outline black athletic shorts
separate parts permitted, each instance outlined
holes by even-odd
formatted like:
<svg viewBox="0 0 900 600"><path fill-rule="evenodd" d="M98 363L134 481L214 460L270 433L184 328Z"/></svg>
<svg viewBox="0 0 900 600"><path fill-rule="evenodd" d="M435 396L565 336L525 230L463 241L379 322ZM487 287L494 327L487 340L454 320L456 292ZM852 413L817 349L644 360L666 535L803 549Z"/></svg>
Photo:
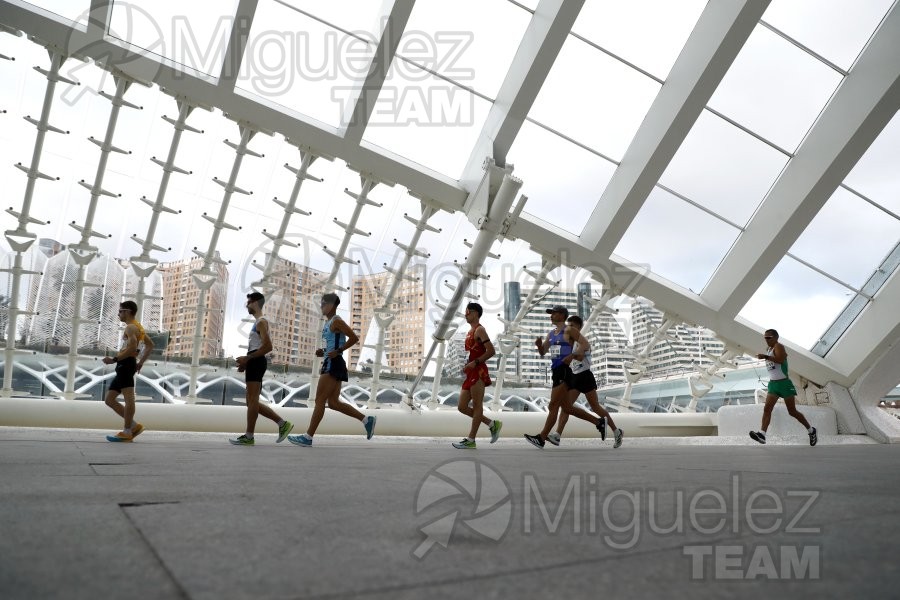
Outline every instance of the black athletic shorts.
<svg viewBox="0 0 900 600"><path fill-rule="evenodd" d="M135 387L135 382L134 378L137 370L137 362L135 357L130 357L117 361L115 369L115 375L109 386L109 390L120 392L125 389Z"/></svg>
<svg viewBox="0 0 900 600"><path fill-rule="evenodd" d="M348 381L348 373L345 361L342 356L338 355L337 357L331 358L325 357L322 364L321 374L328 374L335 378L336 380L344 382Z"/></svg>
<svg viewBox="0 0 900 600"><path fill-rule="evenodd" d="M267 360L265 356L249 358L245 367L245 382L262 382L264 374L267 369Z"/></svg>
<svg viewBox="0 0 900 600"><path fill-rule="evenodd" d="M570 367L566 364L563 364L558 367L554 367L551 374L552 384L554 388L561 384L565 384L569 387L571 387L570 382L572 375Z"/></svg>
<svg viewBox="0 0 900 600"><path fill-rule="evenodd" d="M572 374L569 384L570 389L576 389L581 393L585 394L598 389L598 388L594 374L590 370L586 370L577 374Z"/></svg>

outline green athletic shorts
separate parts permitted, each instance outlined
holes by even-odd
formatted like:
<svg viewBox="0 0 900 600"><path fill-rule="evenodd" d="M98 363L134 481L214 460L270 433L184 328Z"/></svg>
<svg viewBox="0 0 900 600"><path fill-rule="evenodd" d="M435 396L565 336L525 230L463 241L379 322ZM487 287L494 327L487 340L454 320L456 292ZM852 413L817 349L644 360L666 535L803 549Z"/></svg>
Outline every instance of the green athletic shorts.
<svg viewBox="0 0 900 600"><path fill-rule="evenodd" d="M768 393L773 394L779 397L784 398L792 397L798 395L794 385L790 379L783 379L781 380L773 380L768 383Z"/></svg>

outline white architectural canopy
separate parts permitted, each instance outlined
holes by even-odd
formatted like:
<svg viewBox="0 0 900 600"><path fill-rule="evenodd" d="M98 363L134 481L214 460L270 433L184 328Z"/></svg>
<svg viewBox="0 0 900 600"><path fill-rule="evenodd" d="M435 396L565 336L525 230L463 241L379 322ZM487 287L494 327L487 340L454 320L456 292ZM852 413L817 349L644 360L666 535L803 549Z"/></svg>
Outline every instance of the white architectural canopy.
<svg viewBox="0 0 900 600"><path fill-rule="evenodd" d="M568 267L587 269L599 283L650 299L669 315L713 329L724 342L755 354L762 328L778 327L791 352L791 368L813 382L851 388L863 374L882 385L868 391L874 397L897 385L897 344L900 339L900 202L900 121L900 6L889 0L831 2L833 14L816 2L751 0L617 3L598 0L511 0L352 2L257 0L196 4L205 10L179 20L175 3L85 0L68 14L57 14L54 7L79 3L0 1L0 38L21 35L63 57L114 73L127 98L128 82L140 82L192 106L217 109L245 130L280 135L307 154L343 161L358 174L404 187L411 194L397 216L421 214L420 205L477 219L488 213L470 199L483 177L486 158L524 183L504 237L524 241L541 256ZM816 337L799 341L786 334L785 322L808 313L822 315ZM262 75L281 69L317 68L316 74L274 92ZM145 50L138 25L152 16L167 44ZM424 101L443 103L442 122L421 123ZM350 64L355 56L357 69L330 75L322 64ZM184 34L187 22L193 27L190 45L172 43L172 32ZM16 214L21 213L21 196L3 198ZM330 112L312 104L320 96L332 101ZM313 48L334 39L335 55ZM22 119L8 104L0 120ZM3 230L16 230L16 222L7 218ZM24 147L15 160L28 162ZM203 42L201 24L212 31Z"/></svg>

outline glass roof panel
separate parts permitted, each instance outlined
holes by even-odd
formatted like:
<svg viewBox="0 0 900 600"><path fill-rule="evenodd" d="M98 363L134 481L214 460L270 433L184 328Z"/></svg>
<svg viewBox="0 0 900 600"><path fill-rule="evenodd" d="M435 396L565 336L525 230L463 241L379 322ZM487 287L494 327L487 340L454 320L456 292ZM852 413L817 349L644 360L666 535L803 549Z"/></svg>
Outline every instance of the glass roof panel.
<svg viewBox="0 0 900 600"><path fill-rule="evenodd" d="M512 4L516 5L517 4L522 6L531 11L535 11L540 0L507 0Z"/></svg>
<svg viewBox="0 0 900 600"><path fill-rule="evenodd" d="M578 141L617 161L621 159L660 89L660 84L576 38L570 36L564 44L530 112L529 117Z"/></svg>
<svg viewBox="0 0 900 600"><path fill-rule="evenodd" d="M489 112L490 103L450 82L435 76L408 62L394 60L385 83L382 88L363 138L367 142L381 147L454 179L460 178Z"/></svg>
<svg viewBox="0 0 900 600"><path fill-rule="evenodd" d="M459 0L453 3L442 0L417 0L397 50L398 55L428 70L435 72L491 98L496 97L532 15L505 0Z"/></svg>
<svg viewBox="0 0 900 600"><path fill-rule="evenodd" d="M779 330L780 337L803 347L812 348L854 295L851 290L822 275L790 257L785 256L740 312L739 316L758 325L761 331L768 328Z"/></svg>
<svg viewBox="0 0 900 600"><path fill-rule="evenodd" d="M333 0L262 0L260 4L276 3L289 6L319 18L336 27L360 36L377 44L385 27L387 13L390 8L388 3L369 0L341 0L337 2Z"/></svg>
<svg viewBox="0 0 900 600"><path fill-rule="evenodd" d="M900 240L900 221L887 214L843 188L838 188L790 250L792 254L855 288L859 289L882 263L888 254ZM852 252L848 252L847 244L835 242L852 239Z"/></svg>
<svg viewBox="0 0 900 600"><path fill-rule="evenodd" d="M681 0L674 2L667 0L633 0L626 2L615 0L586 0L572 29L576 33L661 79L665 79L706 5L706 0Z"/></svg>
<svg viewBox="0 0 900 600"><path fill-rule="evenodd" d="M739 234L740 230L656 186L616 248L614 253L637 264L647 264L652 271L681 286L699 294Z"/></svg>
<svg viewBox="0 0 900 600"><path fill-rule="evenodd" d="M843 69L849 69L895 0L859 0L852 3L852 11L845 0L773 0L763 15L763 20Z"/></svg>
<svg viewBox="0 0 900 600"><path fill-rule="evenodd" d="M524 181L520 192L529 198L523 211L574 235L580 235L588 218L592 214L617 165L584 149L533 123L525 122L509 152L507 162L515 165L515 172Z"/></svg>
<svg viewBox="0 0 900 600"><path fill-rule="evenodd" d="M844 183L874 202L896 214L900 214L900 172L897 167L897 158L900 154L900 112L898 112L883 130L846 178Z"/></svg>
<svg viewBox="0 0 900 600"><path fill-rule="evenodd" d="M765 139L790 152L795 150L842 79L841 74L766 28L757 26L745 44L709 102L709 106L748 128Z"/></svg>
<svg viewBox="0 0 900 600"><path fill-rule="evenodd" d="M355 90L367 74L378 40L367 33L359 38L348 35L275 0L267 0L259 3L248 40L240 74L236 85L240 89L297 111L335 128L344 126L346 105L356 97Z"/></svg>
<svg viewBox="0 0 900 600"><path fill-rule="evenodd" d="M670 163L660 181L668 187L742 227L746 224L787 162L788 157L708 111L703 111Z"/></svg>
<svg viewBox="0 0 900 600"><path fill-rule="evenodd" d="M185 2L180 0L130 0L126 2L114 1L110 18L109 35L202 73L218 77L225 57L225 52L234 21L234 16L239 0L228 0L214 4Z"/></svg>
<svg viewBox="0 0 900 600"><path fill-rule="evenodd" d="M42 8L57 15L64 17L72 21L86 24L90 9L91 0L30 0L25 3Z"/></svg>

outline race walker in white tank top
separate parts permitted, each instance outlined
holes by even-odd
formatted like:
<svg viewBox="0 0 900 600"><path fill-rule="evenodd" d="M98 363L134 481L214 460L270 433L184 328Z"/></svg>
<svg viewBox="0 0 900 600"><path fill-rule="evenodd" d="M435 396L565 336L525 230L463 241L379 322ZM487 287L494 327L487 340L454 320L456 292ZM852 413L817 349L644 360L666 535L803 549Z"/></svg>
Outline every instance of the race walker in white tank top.
<svg viewBox="0 0 900 600"><path fill-rule="evenodd" d="M266 321L268 323L267 317L259 317L252 327L248 337L248 347L247 352L248 354L257 350L262 346L262 341L257 329L257 325L262 321ZM265 355L268 361L269 356Z"/></svg>
<svg viewBox="0 0 900 600"><path fill-rule="evenodd" d="M788 370L787 359L783 363L779 364L770 360L766 360L766 366L770 380L771 381L780 381L788 378ZM774 348L768 348L766 351L766 355L770 357L774 357Z"/></svg>
<svg viewBox="0 0 900 600"><path fill-rule="evenodd" d="M582 360L578 360L573 358L569 364L572 374L578 374L590 370L591 366L591 352L589 350L585 352ZM579 353L579 343L577 342L573 345L572 352L573 355Z"/></svg>

